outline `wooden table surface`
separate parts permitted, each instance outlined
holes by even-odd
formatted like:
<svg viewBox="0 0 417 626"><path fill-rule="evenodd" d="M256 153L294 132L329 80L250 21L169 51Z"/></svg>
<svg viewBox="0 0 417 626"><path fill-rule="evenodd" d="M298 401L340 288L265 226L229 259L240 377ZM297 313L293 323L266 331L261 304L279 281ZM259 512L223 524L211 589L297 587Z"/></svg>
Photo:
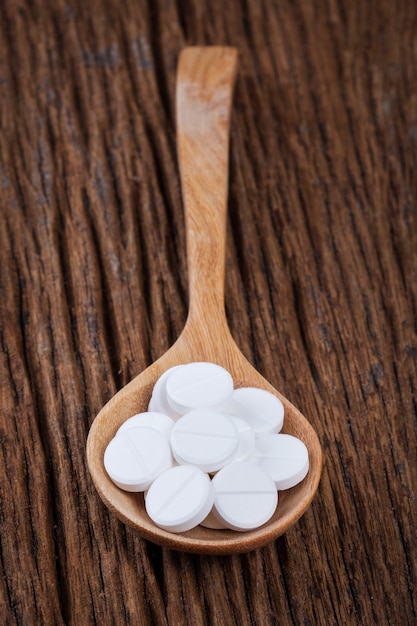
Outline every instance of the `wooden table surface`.
<svg viewBox="0 0 417 626"><path fill-rule="evenodd" d="M417 624L416 490L417 478L416 438L417 154L417 3L396 1L188 0L93 0L4 0L0 5L0 264L1 412L0 621L6 625L233 625L413 625ZM231 130L226 306L230 328L241 350L260 372L308 417L323 444L324 468L317 496L303 517L285 535L264 548L239 556L213 557L174 552L149 543L110 514L95 491L86 466L85 441L94 416L116 391L167 350L184 326L187 309L187 273L183 213L176 155L174 98L177 58L182 47L192 45L236 45L240 59Z"/></svg>

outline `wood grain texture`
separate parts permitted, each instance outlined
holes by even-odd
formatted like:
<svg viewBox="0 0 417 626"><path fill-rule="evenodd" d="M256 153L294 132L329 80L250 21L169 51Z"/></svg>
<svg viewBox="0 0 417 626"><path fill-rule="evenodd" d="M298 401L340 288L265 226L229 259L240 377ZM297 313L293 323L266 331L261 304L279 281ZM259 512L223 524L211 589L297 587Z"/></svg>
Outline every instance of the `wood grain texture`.
<svg viewBox="0 0 417 626"><path fill-rule="evenodd" d="M384 624L400 626L416 624L416 459L417 110L416 5L411 2L232 0L227 2L115 0L84 2L4 0L0 5L0 258L1 418L0 617L3 624L273 625ZM318 495L302 520L273 544L248 554L230 557L190 556L155 547L110 515L95 492L86 467L85 440L93 418L114 393L169 348L184 326L188 302L184 225L176 154L174 101L176 62L183 45L236 45L241 60L232 121L226 287L226 308L233 337L250 362L310 419L324 447L325 465Z"/></svg>

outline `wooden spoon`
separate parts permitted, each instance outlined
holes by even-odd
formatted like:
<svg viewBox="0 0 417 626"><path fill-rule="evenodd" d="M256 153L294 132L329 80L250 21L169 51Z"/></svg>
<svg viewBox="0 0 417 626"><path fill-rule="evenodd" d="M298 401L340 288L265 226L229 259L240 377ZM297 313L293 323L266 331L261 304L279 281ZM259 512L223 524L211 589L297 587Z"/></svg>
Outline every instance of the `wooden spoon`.
<svg viewBox="0 0 417 626"><path fill-rule="evenodd" d="M176 98L178 151L183 197L185 207L189 282L189 311L186 324L179 338L165 354L121 390L107 403L94 420L87 441L87 462L95 486L103 501L118 518L135 529L146 539L169 548L196 553L229 554L248 551L266 544L285 532L303 513L311 501L319 483L322 460L321 448L315 431L299 411L267 382L250 364L236 346L227 324L224 305L224 285L229 133L232 94L238 55L234 48L220 47L192 47L184 50L180 55ZM143 495L124 492L112 483L102 463L105 448L123 422L132 415L146 411L154 383L162 373L172 366L194 361L211 361L223 366L233 375L235 386L252 386L266 389L279 397L285 406L284 432L295 435L305 443L309 451L310 467L307 477L298 486L281 493L277 510L270 521L256 530L244 532L206 529L200 526L184 533L176 534L159 529L146 514Z"/></svg>

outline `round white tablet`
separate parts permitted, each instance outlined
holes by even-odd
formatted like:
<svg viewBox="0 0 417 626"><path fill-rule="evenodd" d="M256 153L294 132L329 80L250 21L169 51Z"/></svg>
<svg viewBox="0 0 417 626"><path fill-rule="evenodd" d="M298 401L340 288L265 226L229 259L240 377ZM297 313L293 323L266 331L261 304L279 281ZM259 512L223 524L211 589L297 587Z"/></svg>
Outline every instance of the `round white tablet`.
<svg viewBox="0 0 417 626"><path fill-rule="evenodd" d="M166 382L166 388L167 398L169 403L175 411L183 414L194 409L213 407L222 403L233 393L233 380L229 372L222 367L216 364L205 362L196 362L184 365L169 376Z"/></svg>
<svg viewBox="0 0 417 626"><path fill-rule="evenodd" d="M244 531L257 528L268 521L275 512L278 500L278 494L273 481L257 464L248 461L228 465L219 471L212 480L214 495L213 514L229 528L238 531Z"/></svg>
<svg viewBox="0 0 417 626"><path fill-rule="evenodd" d="M288 489L294 486L303 480L308 473L309 465L308 451L305 445L300 439L288 434L271 434L257 439L254 453L251 460L255 461L261 468L271 476L278 490Z"/></svg>
<svg viewBox="0 0 417 626"><path fill-rule="evenodd" d="M167 438L169 439L170 432L174 424L174 420L164 414L157 412L143 412L145 413L140 413L133 416L128 419L121 425L116 434L119 434L127 429L134 427L144 426L156 429Z"/></svg>
<svg viewBox="0 0 417 626"><path fill-rule="evenodd" d="M190 412L181 417L175 424L171 432L171 448L175 459L181 464L189 464L197 467L206 472L215 472L232 459L238 447L239 438L237 429L230 417L207 409L198 409Z"/></svg>
<svg viewBox="0 0 417 626"><path fill-rule="evenodd" d="M233 459L229 462L241 462L249 459L255 450L255 434L253 430L246 421L234 415L230 415L230 418L236 426L238 433L238 447Z"/></svg>
<svg viewBox="0 0 417 626"><path fill-rule="evenodd" d="M197 525L206 518L213 505L213 494L210 479L204 472L195 467L183 465L171 468L159 476L152 484L147 493L145 504L147 513L157 526L165 530L173 532L183 532L189 530Z"/></svg>
<svg viewBox="0 0 417 626"><path fill-rule="evenodd" d="M127 429L118 434L109 442L104 455L104 466L109 476L115 484L126 491L137 492L146 490L156 477L172 465L172 457L169 444L165 436L153 428L145 427L136 427Z"/></svg>
<svg viewBox="0 0 417 626"><path fill-rule="evenodd" d="M254 431L256 437L279 432L282 428L284 417L284 407L280 400L273 394L265 390L257 388L248 387L235 389L232 396L232 401L227 403L223 410L228 413L234 414L245 420Z"/></svg>
<svg viewBox="0 0 417 626"><path fill-rule="evenodd" d="M181 414L174 410L168 401L166 394L166 383L169 376L176 370L182 367L180 364L165 371L158 379L153 387L152 394L148 407L148 411L153 412L157 412L165 414L172 418L175 421Z"/></svg>

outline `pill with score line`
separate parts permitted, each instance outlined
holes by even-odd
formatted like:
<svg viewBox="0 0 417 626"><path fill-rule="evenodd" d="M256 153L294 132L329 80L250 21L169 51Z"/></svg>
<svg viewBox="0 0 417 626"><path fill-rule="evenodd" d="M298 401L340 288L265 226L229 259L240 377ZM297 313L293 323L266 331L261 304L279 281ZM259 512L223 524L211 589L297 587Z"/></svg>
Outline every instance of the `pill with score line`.
<svg viewBox="0 0 417 626"><path fill-rule="evenodd" d="M166 391L168 402L173 409L179 413L184 414L194 409L214 407L223 403L230 397L233 391L233 380L231 374L224 368L216 364L205 362L199 362L186 364L172 373L166 380Z"/></svg>
<svg viewBox="0 0 417 626"><path fill-rule="evenodd" d="M207 474L196 467L188 465L178 465L161 474L152 484L146 494L145 507L149 516L158 527L171 532L184 532L193 528L205 519L213 507L213 492L211 482Z"/></svg>
<svg viewBox="0 0 417 626"><path fill-rule="evenodd" d="M159 475L174 464L168 439L155 429L147 427L133 427L125 430L115 436L107 445L104 455L104 466L110 478L120 488L130 492L138 492L146 490Z"/></svg>
<svg viewBox="0 0 417 626"><path fill-rule="evenodd" d="M193 465L206 472L215 472L232 459L238 448L239 439L238 430L230 417L215 412L208 409L197 409L182 416L175 424L172 430L170 439L172 452L178 463Z"/></svg>
<svg viewBox="0 0 417 626"><path fill-rule="evenodd" d="M284 414L284 408L282 402L275 395L264 389L250 387L236 388L231 396L219 410L236 415L245 420L254 431L256 437L279 432L283 426Z"/></svg>
<svg viewBox="0 0 417 626"><path fill-rule="evenodd" d="M257 439L254 452L251 458L251 460L257 463L264 471L270 475L274 482L277 490L286 490L296 485L304 479L308 472L309 468L309 460L307 447L301 440L294 436L280 433L268 435Z"/></svg>
<svg viewBox="0 0 417 626"><path fill-rule="evenodd" d="M142 427L144 426L156 429L168 439L174 423L173 419L165 414L158 412L144 412L135 415L127 419L118 429L117 434L118 434L132 427Z"/></svg>
<svg viewBox="0 0 417 626"><path fill-rule="evenodd" d="M278 493L270 476L254 463L247 461L228 465L221 469L212 480L212 484L214 495L214 503L212 511L216 518L230 529L238 531L245 531L257 528L268 521L275 512L278 501Z"/></svg>

